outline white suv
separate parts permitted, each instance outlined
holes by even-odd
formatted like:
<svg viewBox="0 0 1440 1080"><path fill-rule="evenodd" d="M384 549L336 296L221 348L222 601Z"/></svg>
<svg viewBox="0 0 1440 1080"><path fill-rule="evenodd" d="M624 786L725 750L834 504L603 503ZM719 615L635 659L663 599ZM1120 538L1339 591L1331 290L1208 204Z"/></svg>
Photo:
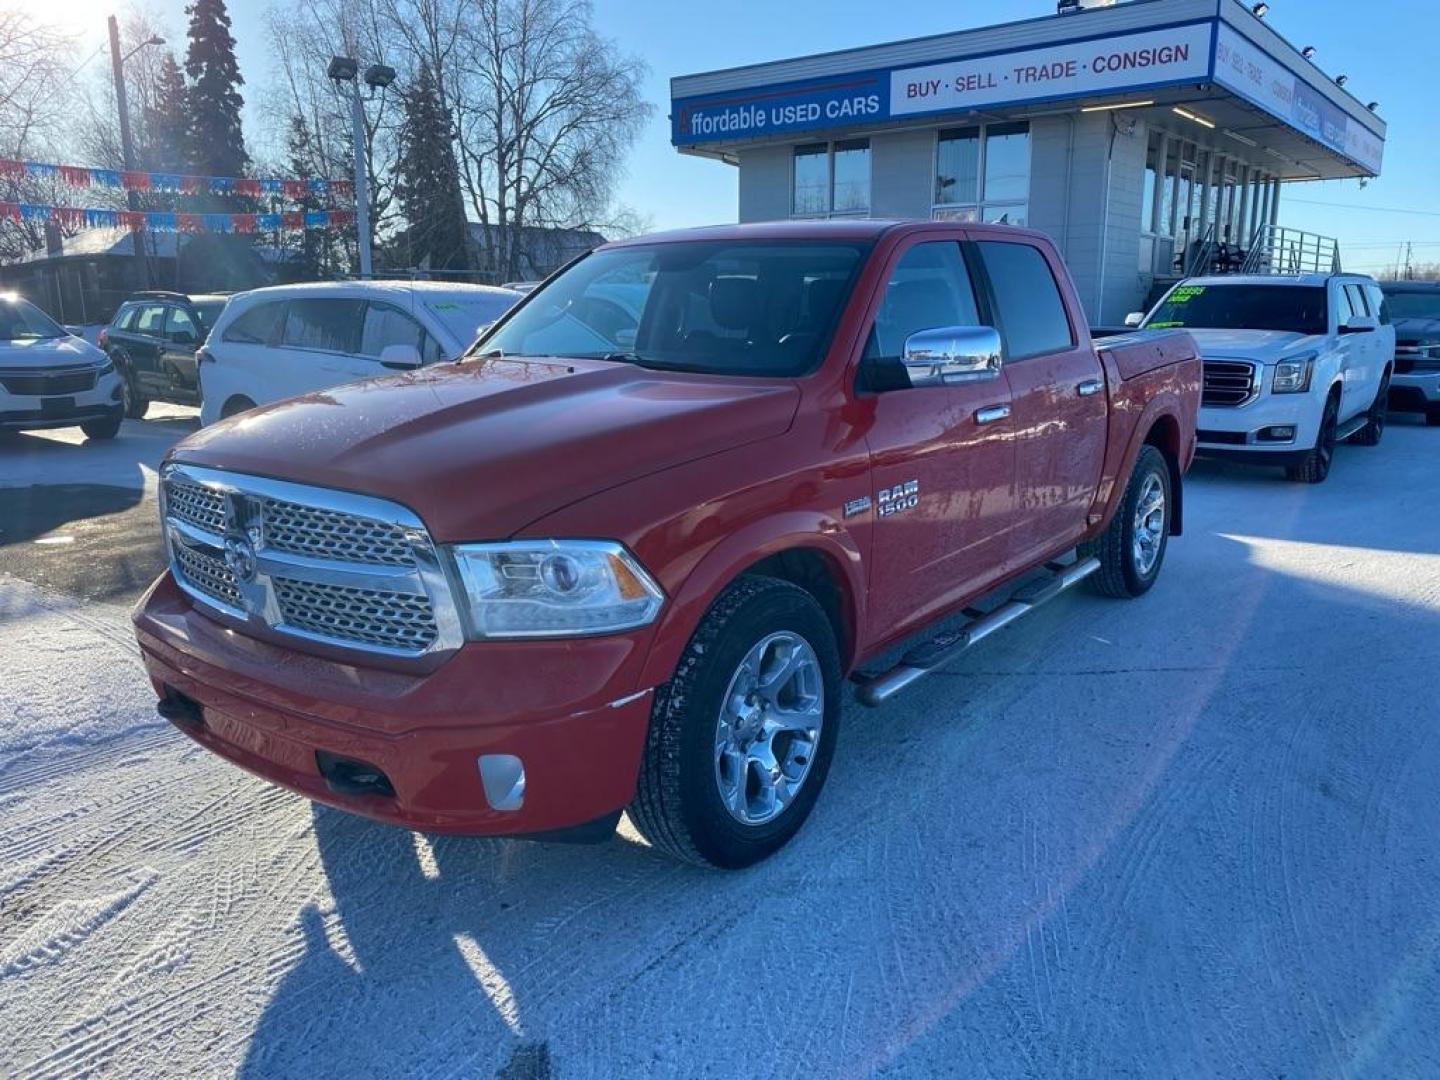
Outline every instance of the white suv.
<svg viewBox="0 0 1440 1080"><path fill-rule="evenodd" d="M422 282L357 281L311 283L261 288L231 298L197 356L204 425L263 404L344 383L458 357L484 329L522 297L512 290L475 285Z"/></svg>
<svg viewBox="0 0 1440 1080"><path fill-rule="evenodd" d="M1379 286L1372 278L1356 275L1303 274L1295 276L1227 276L1187 279L1170 290L1148 317L1131 316L1126 323L1152 328L1185 328L1197 340L1204 362L1204 386L1198 426L1199 453L1285 467L1289 479L1318 484L1327 478L1337 442L1348 437L1363 445L1377 445L1383 433L1395 342Z"/></svg>

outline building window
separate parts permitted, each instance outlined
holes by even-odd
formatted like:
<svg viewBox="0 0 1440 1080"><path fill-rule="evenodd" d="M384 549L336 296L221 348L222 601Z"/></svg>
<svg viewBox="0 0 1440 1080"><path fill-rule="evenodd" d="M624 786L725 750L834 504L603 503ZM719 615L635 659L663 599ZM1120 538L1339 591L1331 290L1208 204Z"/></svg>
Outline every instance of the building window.
<svg viewBox="0 0 1440 1080"><path fill-rule="evenodd" d="M1030 180L1030 147L1028 123L1020 122L945 130L938 133L933 215L936 219L995 222L1022 225L1027 223Z"/></svg>
<svg viewBox="0 0 1440 1080"><path fill-rule="evenodd" d="M862 216L868 213L870 200L870 149L868 140L859 139L796 146L793 155L793 175L792 212L795 217Z"/></svg>

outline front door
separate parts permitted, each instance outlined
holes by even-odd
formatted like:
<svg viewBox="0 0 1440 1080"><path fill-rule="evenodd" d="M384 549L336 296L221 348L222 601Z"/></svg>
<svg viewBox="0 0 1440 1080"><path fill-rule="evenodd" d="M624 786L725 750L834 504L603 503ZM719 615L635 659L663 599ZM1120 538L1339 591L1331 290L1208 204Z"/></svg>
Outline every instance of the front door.
<svg viewBox="0 0 1440 1080"><path fill-rule="evenodd" d="M877 308L861 364L862 405L873 410L866 435L871 457L873 530L870 582L870 623L876 640L889 639L914 629L948 607L985 591L1001 577L1014 517L1014 448L1009 387L1003 373L988 381L919 388L906 387L898 369L907 337L921 330L982 324L974 291L957 236L952 240L917 243L897 254Z"/></svg>
<svg viewBox="0 0 1440 1080"><path fill-rule="evenodd" d="M977 233L975 250L984 269L995 320L1002 335L1005 370L1011 390L1016 453L1016 529L1007 562L1016 570L1033 564L1078 541L1087 528L1089 511L1100 479L1107 442L1108 410L1104 373L1095 350L1079 331L1080 311L1068 309L1059 282L1062 271L1041 248L1025 241Z"/></svg>
<svg viewBox="0 0 1440 1080"><path fill-rule="evenodd" d="M131 373L141 394L147 398L163 396L167 382L161 372L167 304L159 303L143 305L125 336L125 351Z"/></svg>
<svg viewBox="0 0 1440 1080"><path fill-rule="evenodd" d="M171 306L168 313L165 328L161 373L166 383L166 396L180 402L198 401L198 389L196 375L196 353L202 341L202 331L188 311L178 306Z"/></svg>

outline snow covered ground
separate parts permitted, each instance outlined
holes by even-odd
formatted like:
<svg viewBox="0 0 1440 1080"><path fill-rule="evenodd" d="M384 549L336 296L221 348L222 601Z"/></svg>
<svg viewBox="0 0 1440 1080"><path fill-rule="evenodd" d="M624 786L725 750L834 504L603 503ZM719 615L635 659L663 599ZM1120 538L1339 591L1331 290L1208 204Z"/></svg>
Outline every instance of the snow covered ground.
<svg viewBox="0 0 1440 1080"><path fill-rule="evenodd" d="M836 764L815 815L792 847L753 871L727 875L678 866L649 852L626 827L615 843L591 848L417 836L316 807L219 762L152 718L150 692L134 659L123 606L65 600L0 571L0 1076L637 1076L1289 1077L1440 1076L1440 798L1440 470L1440 433L1401 424L1378 450L1342 448L1329 484L1309 489L1236 468L1198 465L1189 489L1187 536L1173 543L1159 587L1138 604L1068 595L878 712L847 707Z"/></svg>

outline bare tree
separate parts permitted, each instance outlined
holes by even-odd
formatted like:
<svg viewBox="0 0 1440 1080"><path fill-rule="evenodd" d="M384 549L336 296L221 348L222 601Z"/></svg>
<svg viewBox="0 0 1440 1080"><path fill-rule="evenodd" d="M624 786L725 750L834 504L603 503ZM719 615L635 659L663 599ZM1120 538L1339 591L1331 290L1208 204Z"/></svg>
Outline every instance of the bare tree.
<svg viewBox="0 0 1440 1080"><path fill-rule="evenodd" d="M484 254L490 267L505 277L518 277L526 232L536 229L587 229L600 224L609 208L625 156L651 110L639 92L646 68L641 59L621 54L614 44L594 32L590 0L473 0L476 16L462 60L473 74L471 92L455 102L463 178L473 211L490 241Z"/></svg>

